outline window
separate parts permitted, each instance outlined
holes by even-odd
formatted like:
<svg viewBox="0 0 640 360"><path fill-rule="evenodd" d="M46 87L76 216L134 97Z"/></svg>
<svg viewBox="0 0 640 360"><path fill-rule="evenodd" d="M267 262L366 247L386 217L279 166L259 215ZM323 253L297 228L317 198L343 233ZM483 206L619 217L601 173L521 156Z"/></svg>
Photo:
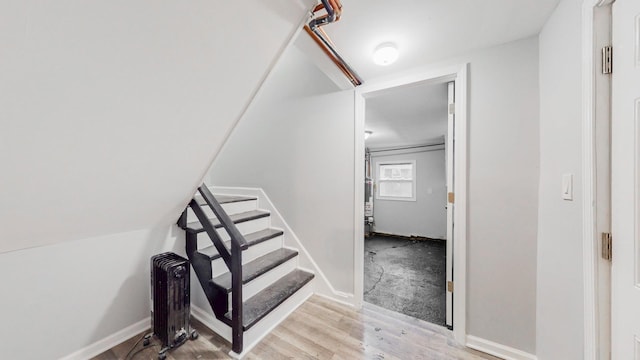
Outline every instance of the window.
<svg viewBox="0 0 640 360"><path fill-rule="evenodd" d="M385 200L416 201L415 187L415 174L416 162L412 160L404 161L390 161L377 163L377 186L376 199Z"/></svg>

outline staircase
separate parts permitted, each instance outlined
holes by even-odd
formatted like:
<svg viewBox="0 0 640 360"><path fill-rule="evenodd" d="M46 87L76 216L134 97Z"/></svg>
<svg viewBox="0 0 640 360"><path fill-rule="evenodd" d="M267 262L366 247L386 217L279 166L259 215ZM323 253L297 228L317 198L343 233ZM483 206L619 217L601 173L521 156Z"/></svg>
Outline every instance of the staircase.
<svg viewBox="0 0 640 360"><path fill-rule="evenodd" d="M186 233L186 252L216 319L231 328L231 339L233 355L241 356L244 349L245 333L255 327L252 339L255 343L297 306L299 301L287 304L286 300L302 290L310 294L312 290L310 283L315 274L298 268L298 250L283 247L283 230L270 227L270 212L258 209L258 202L256 197L220 195L214 196L206 186L202 185L179 219L178 224ZM283 307L290 307L284 311L273 311ZM255 326L266 321L265 327Z"/></svg>

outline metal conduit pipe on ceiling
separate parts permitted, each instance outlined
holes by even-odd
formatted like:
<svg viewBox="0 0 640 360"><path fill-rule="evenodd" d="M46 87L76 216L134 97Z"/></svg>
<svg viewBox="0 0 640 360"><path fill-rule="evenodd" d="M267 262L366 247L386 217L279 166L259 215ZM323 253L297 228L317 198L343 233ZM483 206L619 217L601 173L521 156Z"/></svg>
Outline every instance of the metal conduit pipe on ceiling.
<svg viewBox="0 0 640 360"><path fill-rule="evenodd" d="M335 46L321 27L339 20L342 12L342 6L339 0L321 0L322 4L317 5L312 12L315 13L325 8L327 14L313 19L305 26L305 30L314 40L334 63L345 75L354 86L362 85L363 81L359 76L340 55L335 48Z"/></svg>

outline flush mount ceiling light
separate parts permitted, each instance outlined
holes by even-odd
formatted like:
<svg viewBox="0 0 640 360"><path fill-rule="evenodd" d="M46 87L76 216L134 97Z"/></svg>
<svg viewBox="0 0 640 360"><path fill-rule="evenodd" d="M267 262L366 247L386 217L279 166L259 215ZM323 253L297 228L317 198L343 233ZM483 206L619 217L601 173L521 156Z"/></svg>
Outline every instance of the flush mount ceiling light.
<svg viewBox="0 0 640 360"><path fill-rule="evenodd" d="M391 43L383 43L376 47L373 54L373 60L375 64L383 66L389 65L397 60L399 55L398 50L395 44Z"/></svg>
<svg viewBox="0 0 640 360"><path fill-rule="evenodd" d="M369 138L369 137L372 133L372 131L367 131L369 130L365 131L364 138L365 140Z"/></svg>

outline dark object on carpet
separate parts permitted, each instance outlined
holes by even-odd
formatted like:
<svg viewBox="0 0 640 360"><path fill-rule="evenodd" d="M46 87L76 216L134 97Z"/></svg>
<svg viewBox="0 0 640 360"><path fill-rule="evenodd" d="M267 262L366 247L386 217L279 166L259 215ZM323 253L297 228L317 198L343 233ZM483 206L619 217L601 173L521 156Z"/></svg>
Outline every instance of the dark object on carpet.
<svg viewBox="0 0 640 360"><path fill-rule="evenodd" d="M375 232L371 232L368 237L366 236L364 237L368 238L379 237L387 237L399 239L404 240L430 240L439 241L443 241L445 240L435 239L427 237L413 235L409 236L400 235L384 233Z"/></svg>
<svg viewBox="0 0 640 360"><path fill-rule="evenodd" d="M391 237L375 236L365 239L364 280L364 301L445 327L446 317L446 242L442 240L409 240Z"/></svg>

